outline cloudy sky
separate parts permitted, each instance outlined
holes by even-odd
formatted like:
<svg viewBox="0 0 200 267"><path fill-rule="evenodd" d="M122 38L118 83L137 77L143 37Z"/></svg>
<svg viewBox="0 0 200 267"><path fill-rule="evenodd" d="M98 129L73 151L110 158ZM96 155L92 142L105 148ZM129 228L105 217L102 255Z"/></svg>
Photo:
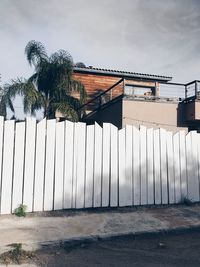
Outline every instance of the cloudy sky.
<svg viewBox="0 0 200 267"><path fill-rule="evenodd" d="M24 49L28 41L33 40L41 41L46 47L48 52L51 53L59 49L64 49L70 52L75 62L80 61L92 66L137 72L166 75L173 76L173 82L188 82L194 79L200 79L200 0L194 0L82 0L0 0L0 64L1 84L8 82L11 78L22 77L28 77L33 71L28 65L24 55Z"/></svg>

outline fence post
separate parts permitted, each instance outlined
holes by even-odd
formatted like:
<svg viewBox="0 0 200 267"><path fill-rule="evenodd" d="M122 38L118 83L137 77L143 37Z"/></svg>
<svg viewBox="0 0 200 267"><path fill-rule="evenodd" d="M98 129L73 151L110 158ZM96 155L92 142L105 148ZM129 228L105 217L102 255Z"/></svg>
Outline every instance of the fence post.
<svg viewBox="0 0 200 267"><path fill-rule="evenodd" d="M167 132L167 163L168 177L168 181L169 199L169 203L171 204L175 203L175 185L174 168L174 160L173 143L173 133L171 132Z"/></svg>
<svg viewBox="0 0 200 267"><path fill-rule="evenodd" d="M118 159L119 154L118 151L119 147L118 146L118 128L111 124L111 163L110 170L111 168L110 181L110 206L117 206L118 204L118 189L119 185L118 168L119 164Z"/></svg>
<svg viewBox="0 0 200 267"><path fill-rule="evenodd" d="M110 180L110 138L111 140L110 131L110 124L108 123L103 123L103 137L102 142L103 140L102 163L102 206L105 207L109 205Z"/></svg>
<svg viewBox="0 0 200 267"><path fill-rule="evenodd" d="M153 174L154 176L153 169L153 128L149 128L151 129L147 129L147 191L148 189L147 194L148 200L147 198L148 204L154 204L154 179Z"/></svg>
<svg viewBox="0 0 200 267"><path fill-rule="evenodd" d="M14 211L22 202L22 193L23 185L24 165L24 156L25 148L24 150L25 144L25 122L18 122L17 124L16 122L15 139L15 146L14 150L15 150L14 158L14 162L13 181L13 191L12 208L13 213Z"/></svg>
<svg viewBox="0 0 200 267"><path fill-rule="evenodd" d="M140 205L141 203L141 181L140 164L140 134L139 130L135 127L133 127L133 205Z"/></svg>
<svg viewBox="0 0 200 267"><path fill-rule="evenodd" d="M141 205L146 205L147 203L147 167L147 138L146 127L142 126L140 126L140 164L141 182Z"/></svg>
<svg viewBox="0 0 200 267"><path fill-rule="evenodd" d="M95 126L93 125L88 125L86 129L86 170L85 189L85 207L88 208L93 206L93 196L94 178L94 130Z"/></svg>
<svg viewBox="0 0 200 267"><path fill-rule="evenodd" d="M73 167L74 147L74 123L66 120L65 123L65 154L64 173L64 199L63 201L64 209L68 208L72 208L72 195L73 175Z"/></svg>
<svg viewBox="0 0 200 267"><path fill-rule="evenodd" d="M26 123L26 130L25 149L25 162L24 185L23 200L23 204L27 205L27 211L31 212L33 209L33 188L34 180L35 160L35 146L36 124L36 120L33 118L27 118Z"/></svg>
<svg viewBox="0 0 200 267"><path fill-rule="evenodd" d="M94 161L94 195L93 206L96 207L100 207L102 202L101 198L102 190L101 186L102 182L102 129L96 122L95 124L95 142Z"/></svg>
<svg viewBox="0 0 200 267"><path fill-rule="evenodd" d="M46 151L45 174L45 179L44 198L44 210L47 211L52 210L53 208L53 199L54 187L53 189L54 181L54 175L55 155L55 136L56 120L47 120L46 139Z"/></svg>
<svg viewBox="0 0 200 267"><path fill-rule="evenodd" d="M166 130L164 129L160 129L160 148L161 166L161 184L162 200L162 204L168 204L168 191L167 174L167 155L166 148L167 148L166 141Z"/></svg>
<svg viewBox="0 0 200 267"><path fill-rule="evenodd" d="M6 121L5 122L4 131L3 152L3 165L2 178L1 199L1 214L7 214L11 213L11 206L12 186L13 165L14 139L14 135L15 121L13 120L8 120Z"/></svg>
<svg viewBox="0 0 200 267"><path fill-rule="evenodd" d="M84 123L79 122L78 124L77 122L77 153L77 176L76 195L76 208L84 208L84 204L85 184L85 160L86 136L86 124Z"/></svg>
<svg viewBox="0 0 200 267"><path fill-rule="evenodd" d="M160 160L160 133L159 129L155 129L157 130L154 130L154 174L155 192L155 204L161 204L161 179Z"/></svg>
<svg viewBox="0 0 200 267"><path fill-rule="evenodd" d="M34 193L33 210L36 211L42 211L43 209L43 197L44 181L44 177L45 157L45 149L46 131L46 119L41 120L37 125L36 144L36 149L35 168L35 178L34 189Z"/></svg>

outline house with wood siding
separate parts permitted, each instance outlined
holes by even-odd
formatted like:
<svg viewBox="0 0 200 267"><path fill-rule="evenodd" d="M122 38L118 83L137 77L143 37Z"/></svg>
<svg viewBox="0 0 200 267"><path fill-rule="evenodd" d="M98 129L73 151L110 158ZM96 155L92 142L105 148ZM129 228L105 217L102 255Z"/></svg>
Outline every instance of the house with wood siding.
<svg viewBox="0 0 200 267"><path fill-rule="evenodd" d="M171 83L172 77L165 76L114 70L95 68L91 67L75 67L73 75L74 79L81 81L85 87L87 94L87 102L82 108L86 112L81 121L91 124L97 122L101 125L105 122L114 123L119 129L127 124L136 126L143 125L148 127L159 128L161 127L169 130L176 131L182 129L187 131L193 129L200 130L200 81L194 81L187 84L175 83Z"/></svg>

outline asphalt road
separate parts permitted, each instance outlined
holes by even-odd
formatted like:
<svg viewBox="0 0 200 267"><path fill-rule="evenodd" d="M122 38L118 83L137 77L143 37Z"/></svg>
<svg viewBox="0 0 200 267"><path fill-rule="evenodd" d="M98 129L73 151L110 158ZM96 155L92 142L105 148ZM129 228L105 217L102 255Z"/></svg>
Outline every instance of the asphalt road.
<svg viewBox="0 0 200 267"><path fill-rule="evenodd" d="M200 232L195 232L191 233L187 233L176 235L167 235L165 234L148 237L129 237L104 241L99 241L95 243L85 244L84 243L77 246L46 249L36 252L36 259L35 263L39 266L60 266L58 267L67 266L73 267L82 266L86 267L105 266L135 266L142 267L149 266L147 267L160 266L181 267L185 266L192 267L200 266Z"/></svg>

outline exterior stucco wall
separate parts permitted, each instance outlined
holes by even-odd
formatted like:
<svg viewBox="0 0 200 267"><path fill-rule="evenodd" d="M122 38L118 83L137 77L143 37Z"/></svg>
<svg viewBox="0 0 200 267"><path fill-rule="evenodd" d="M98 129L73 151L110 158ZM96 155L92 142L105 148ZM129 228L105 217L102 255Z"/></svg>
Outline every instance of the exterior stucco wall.
<svg viewBox="0 0 200 267"><path fill-rule="evenodd" d="M196 120L200 120L200 101L195 101L195 118Z"/></svg>
<svg viewBox="0 0 200 267"><path fill-rule="evenodd" d="M187 127L178 127L179 123L179 117L178 119L179 111L180 107L179 107L178 103L161 102L149 101L142 101L123 99L123 126L127 125L126 124L138 126L140 125L144 125L148 127L159 128L164 128L171 131L175 132L181 129L188 131Z"/></svg>

